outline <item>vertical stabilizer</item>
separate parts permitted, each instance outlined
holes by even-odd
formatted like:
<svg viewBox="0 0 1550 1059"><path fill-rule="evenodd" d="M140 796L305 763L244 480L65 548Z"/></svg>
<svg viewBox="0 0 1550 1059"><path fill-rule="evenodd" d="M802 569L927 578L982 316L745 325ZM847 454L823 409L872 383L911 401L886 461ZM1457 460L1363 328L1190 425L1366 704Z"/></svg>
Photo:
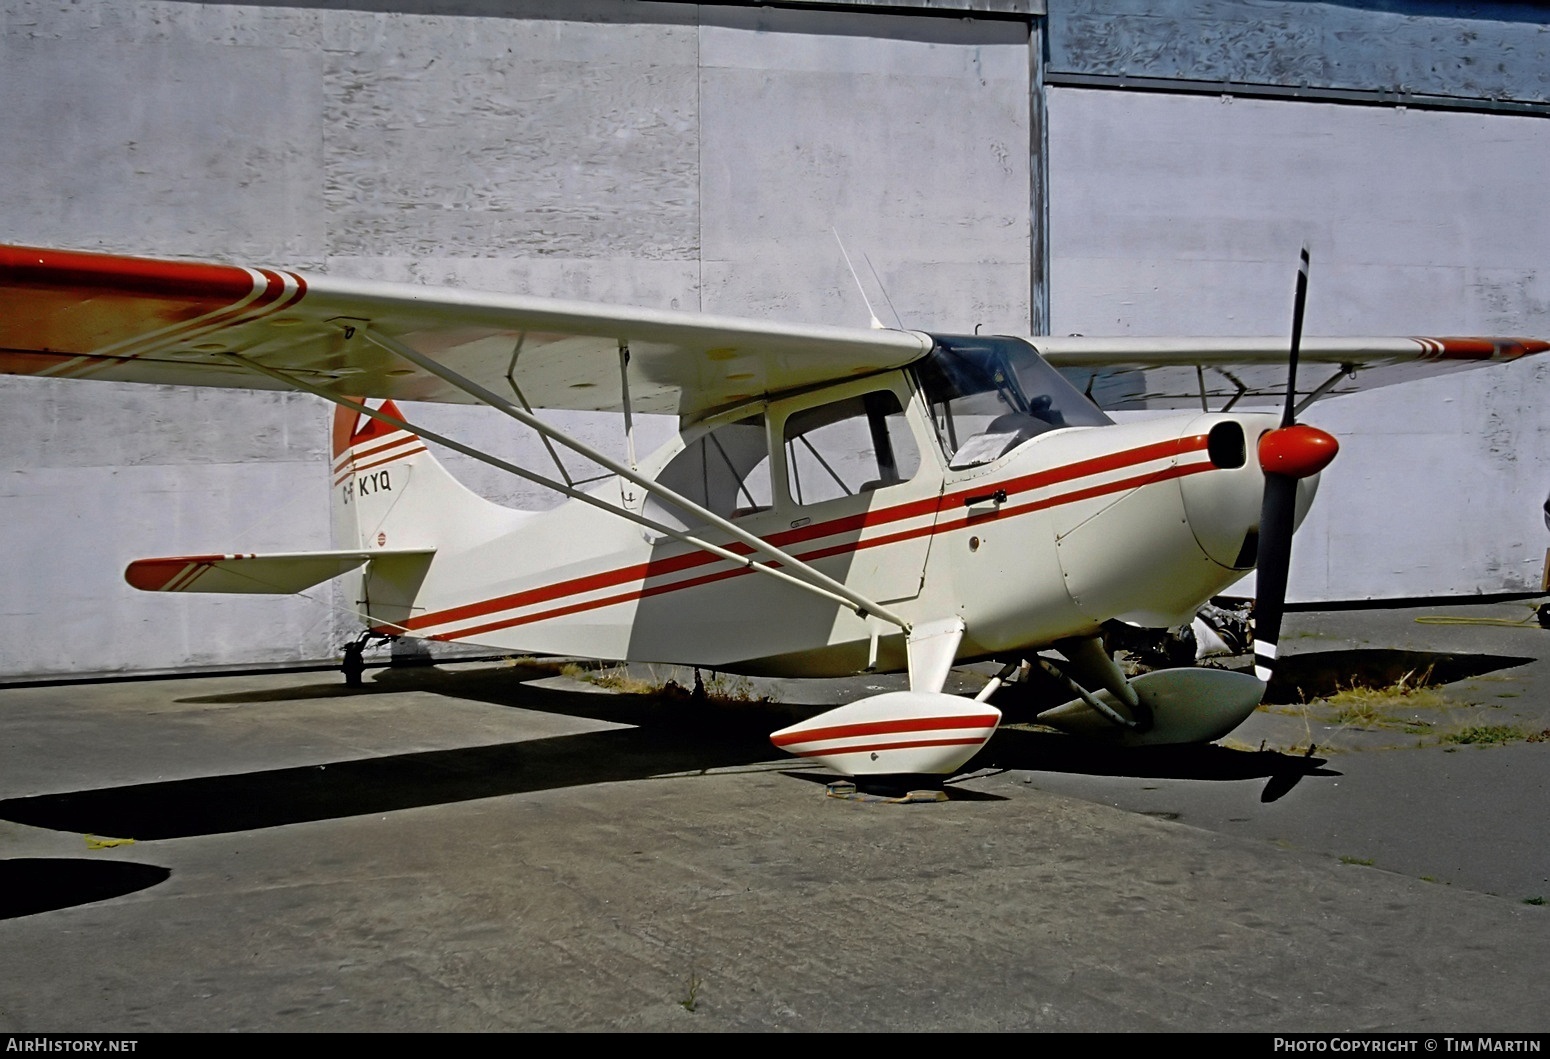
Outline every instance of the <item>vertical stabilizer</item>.
<svg viewBox="0 0 1550 1059"><path fill-rule="evenodd" d="M332 433L333 517L336 545L343 548L399 547L401 543L389 537L389 517L398 501L408 493L410 480L419 466L429 466L446 478L444 473L418 436L339 405L335 407ZM402 546L433 547L435 542L423 539L424 530L407 510L391 529L421 539ZM379 406L383 412L402 420L402 414L391 400Z"/></svg>
<svg viewBox="0 0 1550 1059"><path fill-rule="evenodd" d="M438 565L459 567L459 556L507 531L526 515L493 503L470 491L446 471L417 434L336 405L332 429L332 519L336 548L347 549L434 552L438 558L391 556L373 559L363 572L344 578L347 599L376 623L388 627L410 615ZM404 416L393 401L371 406L403 422Z"/></svg>

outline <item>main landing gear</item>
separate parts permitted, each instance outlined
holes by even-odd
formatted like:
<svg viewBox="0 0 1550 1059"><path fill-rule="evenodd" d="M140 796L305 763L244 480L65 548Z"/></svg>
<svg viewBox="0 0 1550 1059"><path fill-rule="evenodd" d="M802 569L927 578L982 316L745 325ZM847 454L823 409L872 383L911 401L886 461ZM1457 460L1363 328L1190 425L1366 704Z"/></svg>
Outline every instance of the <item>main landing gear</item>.
<svg viewBox="0 0 1550 1059"><path fill-rule="evenodd" d="M342 657L340 668L347 686L356 687L363 685L363 675L366 667L364 659L364 650L373 640L385 642L392 638L368 630L342 648Z"/></svg>

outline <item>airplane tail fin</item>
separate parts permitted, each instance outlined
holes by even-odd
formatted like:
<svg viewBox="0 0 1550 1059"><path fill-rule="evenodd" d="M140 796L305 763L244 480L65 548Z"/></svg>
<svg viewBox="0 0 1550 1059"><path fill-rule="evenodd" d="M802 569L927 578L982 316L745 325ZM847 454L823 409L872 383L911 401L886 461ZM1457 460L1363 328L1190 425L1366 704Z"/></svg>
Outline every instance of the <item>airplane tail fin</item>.
<svg viewBox="0 0 1550 1059"><path fill-rule="evenodd" d="M449 474L416 433L337 405L331 434L333 527L336 547L370 553L373 557L365 569L345 576L346 599L379 630L390 632L413 613L438 551L457 552L488 540L527 515L491 502L468 489ZM383 402L377 410L403 422L404 416L393 401Z"/></svg>
<svg viewBox="0 0 1550 1059"><path fill-rule="evenodd" d="M389 546L388 517L396 503L405 493L422 454L437 471L441 469L418 436L342 406L335 406L331 433L333 529L335 545L347 549ZM404 533L411 537L423 537L428 528L400 518L393 527L395 534ZM392 401L383 404L379 410L401 420L401 412Z"/></svg>
<svg viewBox="0 0 1550 1059"><path fill-rule="evenodd" d="M142 591L169 592L288 594L302 592L333 578L343 578L344 602L376 631L391 635L405 629L409 618L426 606L429 594L456 595L483 574L455 559L505 533L531 514L500 506L477 495L451 476L413 431L338 406L333 417L331 453L333 550L259 554L245 553L172 556L134 560L125 571L126 582ZM438 552L454 560L443 564L439 583L431 580ZM402 412L389 400L377 410L402 422Z"/></svg>

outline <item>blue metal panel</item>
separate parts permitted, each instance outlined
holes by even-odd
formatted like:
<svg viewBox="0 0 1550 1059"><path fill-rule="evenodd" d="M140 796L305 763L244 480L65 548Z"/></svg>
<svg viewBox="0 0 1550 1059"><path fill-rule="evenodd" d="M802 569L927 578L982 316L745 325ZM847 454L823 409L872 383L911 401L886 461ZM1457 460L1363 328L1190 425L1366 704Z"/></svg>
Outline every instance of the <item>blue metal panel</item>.
<svg viewBox="0 0 1550 1059"><path fill-rule="evenodd" d="M1539 104L1550 103L1550 4L1447 3L1424 0L1348 0L1339 3L1299 0L1060 0L1049 5L1049 79L1118 78L1234 83L1297 89L1332 90Z"/></svg>

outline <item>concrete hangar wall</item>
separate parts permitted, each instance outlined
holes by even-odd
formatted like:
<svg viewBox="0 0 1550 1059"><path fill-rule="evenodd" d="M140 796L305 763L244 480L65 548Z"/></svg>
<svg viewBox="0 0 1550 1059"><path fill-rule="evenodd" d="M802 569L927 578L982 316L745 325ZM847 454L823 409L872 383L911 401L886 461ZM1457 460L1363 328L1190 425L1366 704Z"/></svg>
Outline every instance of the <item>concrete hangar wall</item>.
<svg viewBox="0 0 1550 1059"><path fill-rule="evenodd" d="M1295 254L1306 239L1314 252L1306 331L1311 334L1550 334L1550 193L1550 5L1389 0L1180 0L1168 4L1134 0L1050 1L1047 70L1051 333L1276 334L1288 329ZM1531 362L1321 402L1306 417L1342 438L1342 455L1322 478L1319 500L1298 536L1290 582L1292 599L1331 601L1539 589L1548 538L1539 509L1550 486L1550 365Z"/></svg>
<svg viewBox="0 0 1550 1059"><path fill-rule="evenodd" d="M603 0L350 0L237 4L156 0L0 1L0 241L200 258L649 306L864 325L867 317L830 230L870 257L911 327L1027 329L1030 295L1029 18L957 18L856 5L810 10ZM0 494L0 676L299 661L333 656L358 625L326 588L298 598L147 595L123 584L122 569L135 556L328 548L327 405L311 397L0 378L0 445L7 454ZM426 424L538 466L548 463L497 415L472 408L418 407ZM486 495L531 507L551 503L479 464L450 455L448 467ZM614 420L592 424L592 439L619 453L621 433ZM977 5L995 13L1029 6L992 0Z"/></svg>
<svg viewBox="0 0 1550 1059"><path fill-rule="evenodd" d="M829 230L870 256L907 327L1102 333L1276 333L1286 328L1292 255L1311 236L1318 257L1309 331L1550 333L1544 272L1532 258L1550 224L1534 182L1546 161L1545 19L1516 5L1060 2L1036 0L906 0L785 6L400 0L234 4L147 0L63 4L0 0L0 240L269 264L336 273L820 322L857 323L866 317ZM354 625L335 593L285 599L146 596L121 583L123 565L137 555L327 547L325 406L310 398L0 378L1 677L291 662L332 656ZM1321 409L1320 422L1342 433L1348 450L1300 541L1292 592L1304 600L1490 591L1537 585L1543 542L1536 509L1547 479L1538 437L1545 369L1521 364L1508 376L1386 392ZM543 457L476 409L417 408L426 423L523 460ZM452 454L453 471L489 496L528 507L548 502ZM1400 109L1377 96L1397 89L1448 98ZM615 445L618 433L603 421L581 424L597 443Z"/></svg>

